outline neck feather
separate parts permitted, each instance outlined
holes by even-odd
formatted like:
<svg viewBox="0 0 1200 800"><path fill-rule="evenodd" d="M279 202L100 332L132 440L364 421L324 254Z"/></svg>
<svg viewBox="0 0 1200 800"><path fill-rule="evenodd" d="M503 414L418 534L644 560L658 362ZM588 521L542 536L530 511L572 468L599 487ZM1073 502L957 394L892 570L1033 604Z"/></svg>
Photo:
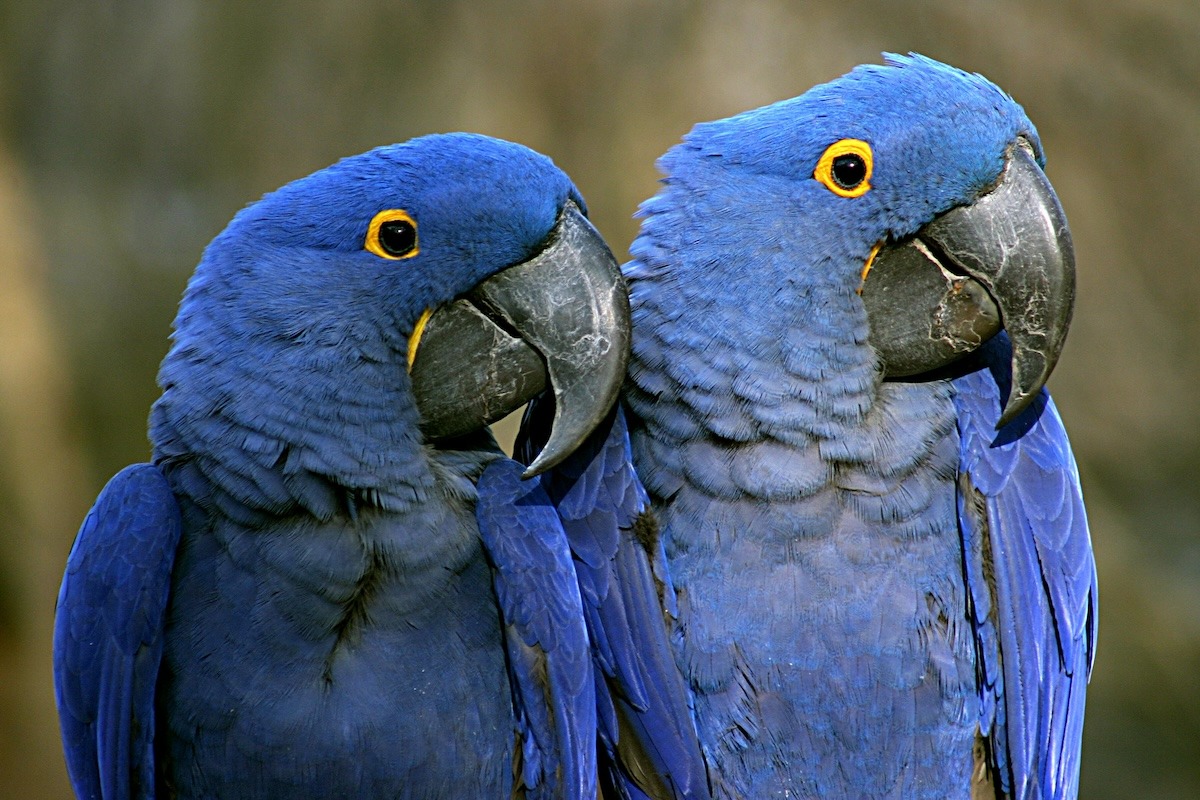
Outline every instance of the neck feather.
<svg viewBox="0 0 1200 800"><path fill-rule="evenodd" d="M155 460L176 476L179 491L230 516L248 518L303 509L323 519L363 503L398 511L424 499L432 484L427 451L421 439L403 353L368 352L345 343L324 345L254 332L231 330L200 311L179 319L175 342L158 375L164 393L151 410L150 428Z"/></svg>

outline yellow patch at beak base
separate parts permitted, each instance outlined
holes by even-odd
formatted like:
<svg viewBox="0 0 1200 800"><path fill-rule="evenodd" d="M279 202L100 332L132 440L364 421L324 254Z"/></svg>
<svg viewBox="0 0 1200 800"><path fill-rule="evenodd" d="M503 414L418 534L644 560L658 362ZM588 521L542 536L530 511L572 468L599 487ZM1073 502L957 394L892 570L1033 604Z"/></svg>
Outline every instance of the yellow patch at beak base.
<svg viewBox="0 0 1200 800"><path fill-rule="evenodd" d="M857 294L861 295L868 275L873 265L874 260L885 242L881 240L875 244L870 252L869 256L865 263L861 273L861 278L860 285L857 290Z"/></svg>
<svg viewBox="0 0 1200 800"><path fill-rule="evenodd" d="M434 308L427 308L420 316L414 326L413 331L409 339L407 349L407 371L411 374L412 369L422 335L429 320L433 312Z"/></svg>

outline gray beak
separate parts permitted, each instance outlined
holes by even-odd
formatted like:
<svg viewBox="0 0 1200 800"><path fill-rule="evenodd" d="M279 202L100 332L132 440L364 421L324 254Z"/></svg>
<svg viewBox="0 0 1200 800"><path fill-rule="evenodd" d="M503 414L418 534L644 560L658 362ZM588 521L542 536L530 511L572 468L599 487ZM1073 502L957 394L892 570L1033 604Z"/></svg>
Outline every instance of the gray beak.
<svg viewBox="0 0 1200 800"><path fill-rule="evenodd" d="M630 347L630 311L626 287L617 263L603 239L573 203L567 204L544 250L530 260L499 272L454 302L437 310L428 320L412 364L411 377L424 435L434 441L468 434L509 414L550 386L555 396L555 416L549 441L524 474L527 478L554 467L576 449L605 417L616 400L622 384Z"/></svg>
<svg viewBox="0 0 1200 800"><path fill-rule="evenodd" d="M970 205L957 207L931 221L911 238L882 247L865 279L862 292L871 328L870 340L880 357L887 377L914 376L943 367L980 346L1003 327L1012 342L1012 387L997 427L1007 424L1032 402L1052 372L1064 344L1073 309L1075 276L1073 246L1066 218L1054 190L1023 139L1010 149L1008 162L996 186Z"/></svg>

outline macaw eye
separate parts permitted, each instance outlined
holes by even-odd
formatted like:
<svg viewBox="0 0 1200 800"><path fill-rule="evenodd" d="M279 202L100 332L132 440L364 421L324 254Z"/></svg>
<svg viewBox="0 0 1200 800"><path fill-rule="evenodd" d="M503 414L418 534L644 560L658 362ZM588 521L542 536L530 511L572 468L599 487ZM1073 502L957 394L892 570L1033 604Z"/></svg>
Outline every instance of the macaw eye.
<svg viewBox="0 0 1200 800"><path fill-rule="evenodd" d="M856 154L847 154L834 158L831 169L831 177L840 187L848 191L852 190L862 183L866 176L866 162Z"/></svg>
<svg viewBox="0 0 1200 800"><path fill-rule="evenodd" d="M416 221L405 211L400 209L383 210L376 214L369 225L364 245L365 249L381 257L393 260L407 259L417 255L419 251Z"/></svg>
<svg viewBox="0 0 1200 800"><path fill-rule="evenodd" d="M871 187L869 180L873 170L873 156L871 148L867 142L856 139L843 139L829 146L821 156L814 171L813 177L836 194L843 197L858 197L866 193Z"/></svg>

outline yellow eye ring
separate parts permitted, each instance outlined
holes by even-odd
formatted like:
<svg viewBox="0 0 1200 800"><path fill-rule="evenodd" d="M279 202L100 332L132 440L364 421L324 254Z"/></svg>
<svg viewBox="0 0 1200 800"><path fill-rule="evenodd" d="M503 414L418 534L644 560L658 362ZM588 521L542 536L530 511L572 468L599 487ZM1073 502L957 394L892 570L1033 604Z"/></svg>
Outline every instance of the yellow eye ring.
<svg viewBox="0 0 1200 800"><path fill-rule="evenodd" d="M417 256L419 252L416 222L411 215L401 209L382 210L374 216L369 225L364 244L366 250L378 256L391 260L401 260Z"/></svg>
<svg viewBox="0 0 1200 800"><path fill-rule="evenodd" d="M861 196L871 189L870 179L873 171L873 155L871 147L867 142L857 139L843 139L829 146L821 156L813 173L813 177L834 193L842 197L852 198Z"/></svg>

